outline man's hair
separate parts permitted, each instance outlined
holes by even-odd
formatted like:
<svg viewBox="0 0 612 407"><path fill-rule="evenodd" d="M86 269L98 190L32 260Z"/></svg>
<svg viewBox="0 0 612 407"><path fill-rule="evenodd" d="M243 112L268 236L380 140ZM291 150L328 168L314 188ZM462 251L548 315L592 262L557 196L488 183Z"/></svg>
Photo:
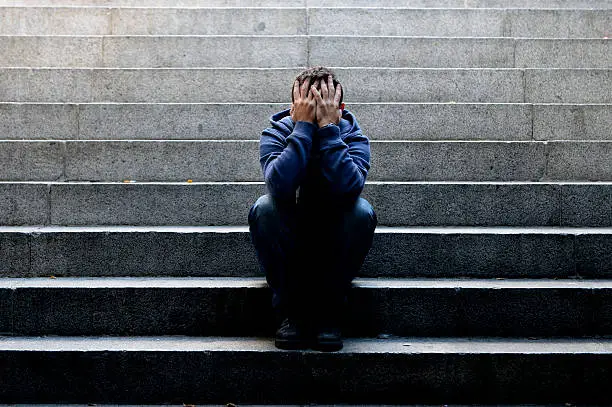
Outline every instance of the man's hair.
<svg viewBox="0 0 612 407"><path fill-rule="evenodd" d="M331 69L321 66L315 66L305 70L298 75L295 79L299 81L300 87L307 79L310 87L315 81L320 80L325 80L327 84L328 75L332 76L334 87L337 87L340 83L337 79L336 75ZM344 86L342 86L339 104L341 104L343 100L344 92ZM294 101L293 96L293 83L292 86L292 90L291 94L292 102ZM320 85L316 88L320 90Z"/></svg>

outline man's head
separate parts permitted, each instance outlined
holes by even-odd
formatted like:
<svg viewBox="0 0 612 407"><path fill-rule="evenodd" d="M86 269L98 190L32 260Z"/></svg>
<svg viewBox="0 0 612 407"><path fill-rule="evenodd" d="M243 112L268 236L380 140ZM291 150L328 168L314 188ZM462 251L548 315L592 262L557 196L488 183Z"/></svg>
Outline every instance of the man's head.
<svg viewBox="0 0 612 407"><path fill-rule="evenodd" d="M301 72L295 79L298 80L301 86L304 82L304 81L308 81L309 88L312 84L317 83L316 89L320 91L320 81L322 80L327 83L327 79L330 74L332 77L334 87L337 87L340 82L337 79L333 71L328 68L321 66L315 66ZM344 90L344 86L341 87L340 105L340 109L344 109L343 98ZM292 102L294 101L293 92L291 94L292 98Z"/></svg>

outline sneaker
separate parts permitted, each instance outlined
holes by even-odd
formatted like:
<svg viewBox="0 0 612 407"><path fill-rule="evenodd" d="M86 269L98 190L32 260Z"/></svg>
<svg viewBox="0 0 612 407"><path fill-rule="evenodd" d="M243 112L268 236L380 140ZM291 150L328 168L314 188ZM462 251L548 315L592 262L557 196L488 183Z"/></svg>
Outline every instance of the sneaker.
<svg viewBox="0 0 612 407"><path fill-rule="evenodd" d="M309 341L302 328L295 320L286 317L282 322L276 333L275 340L275 346L280 349L289 350L297 350L308 349L309 345Z"/></svg>
<svg viewBox="0 0 612 407"><path fill-rule="evenodd" d="M325 328L321 328L317 334L313 343L312 348L315 350L327 352L340 351L343 347L343 343L340 328L336 327L329 327Z"/></svg>

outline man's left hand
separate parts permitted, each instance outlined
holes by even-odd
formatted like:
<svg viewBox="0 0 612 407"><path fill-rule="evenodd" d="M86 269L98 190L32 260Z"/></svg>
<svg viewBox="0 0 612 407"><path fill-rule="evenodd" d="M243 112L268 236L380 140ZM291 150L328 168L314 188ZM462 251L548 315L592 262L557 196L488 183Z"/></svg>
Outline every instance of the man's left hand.
<svg viewBox="0 0 612 407"><path fill-rule="evenodd" d="M331 123L337 125L339 122L342 115L342 111L340 108L339 103L341 95L341 84L334 88L332 77L330 74L328 77L327 85L323 79L320 85L321 90L320 94L314 85L311 86L311 90L314 95L316 103L316 118L318 126L322 127Z"/></svg>

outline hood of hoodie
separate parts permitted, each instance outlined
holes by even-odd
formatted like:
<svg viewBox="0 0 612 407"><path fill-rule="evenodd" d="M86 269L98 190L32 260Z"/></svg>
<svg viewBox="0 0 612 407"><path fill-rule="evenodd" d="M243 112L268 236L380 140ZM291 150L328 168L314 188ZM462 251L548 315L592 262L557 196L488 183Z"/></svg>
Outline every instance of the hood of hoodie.
<svg viewBox="0 0 612 407"><path fill-rule="evenodd" d="M269 120L272 127L287 136L292 132L295 124L290 115L290 109L286 109L272 115ZM353 133L360 131L360 128L354 115L348 110L344 108L339 124L341 138Z"/></svg>

